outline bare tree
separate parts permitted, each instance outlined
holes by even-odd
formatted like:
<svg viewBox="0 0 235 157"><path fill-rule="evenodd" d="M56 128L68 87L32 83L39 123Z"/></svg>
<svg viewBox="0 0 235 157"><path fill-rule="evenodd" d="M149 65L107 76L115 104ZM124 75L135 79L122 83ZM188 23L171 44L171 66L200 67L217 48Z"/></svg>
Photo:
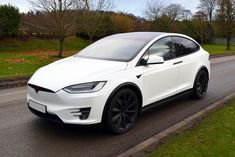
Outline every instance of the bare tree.
<svg viewBox="0 0 235 157"><path fill-rule="evenodd" d="M81 7L82 5L84 9L91 11L108 11L114 8L115 6L114 0L80 0Z"/></svg>
<svg viewBox="0 0 235 157"><path fill-rule="evenodd" d="M235 10L235 1L233 0L218 0L218 4L217 17L221 27L223 27L224 28L222 29L226 31L227 41L226 49L229 50L231 50L231 43L232 33L235 26L234 22Z"/></svg>
<svg viewBox="0 0 235 157"><path fill-rule="evenodd" d="M177 4L170 4L170 5L164 8L164 12L163 14L167 16L173 21L177 20L181 20L183 16L183 10L186 10L181 6L183 5Z"/></svg>
<svg viewBox="0 0 235 157"><path fill-rule="evenodd" d="M37 11L37 12L30 11L26 14L22 14L22 28L27 30L24 30L29 34L36 33L37 35L42 34L48 34L48 36L54 37L56 36L56 32L55 27L56 29L56 24L51 15L51 13L45 12L41 12Z"/></svg>
<svg viewBox="0 0 235 157"><path fill-rule="evenodd" d="M104 13L111 10L115 7L115 3L114 0L80 0L81 3L79 4L82 6L81 13L78 18L78 28L86 33L89 37L90 41L92 41L96 32L99 31L100 28L102 28L104 18L106 17L106 13Z"/></svg>
<svg viewBox="0 0 235 157"><path fill-rule="evenodd" d="M71 27L76 16L76 11L73 10L78 6L79 2L79 0L35 0L37 1L29 0L29 1L36 11L37 10L44 11L50 13L52 13L54 21L55 21L57 29L57 34L59 38L59 45L60 45L58 57L62 57L63 56L64 44L64 40L67 32L70 28Z"/></svg>
<svg viewBox="0 0 235 157"><path fill-rule="evenodd" d="M165 5L163 4L164 3L156 0L155 1L151 2L153 1L150 2L150 1L147 2L147 6L145 11L145 15L147 18L148 19L154 21L156 21L160 16L161 18Z"/></svg>
<svg viewBox="0 0 235 157"><path fill-rule="evenodd" d="M187 20L191 19L193 14L192 13L190 10L184 9L186 10L182 10L182 18L183 20Z"/></svg>
<svg viewBox="0 0 235 157"><path fill-rule="evenodd" d="M183 14L185 9L179 4L171 4L167 6L165 6L163 2L159 1L155 0L157 1L148 1L147 3L147 7L145 11L145 16L150 20L155 21L159 18L164 15L165 16L169 17L169 19L174 21L175 20L181 20L183 18Z"/></svg>
<svg viewBox="0 0 235 157"><path fill-rule="evenodd" d="M213 12L215 11L217 4L217 0L200 0L200 3L198 7L200 10L201 11L207 14L209 20L211 23L213 16Z"/></svg>
<svg viewBox="0 0 235 157"><path fill-rule="evenodd" d="M205 40L209 37L208 28L207 22L202 18L196 18L198 19L194 19L193 18L192 23L195 29L194 28L194 33L198 38L199 36L198 40L200 40L200 43L203 44Z"/></svg>

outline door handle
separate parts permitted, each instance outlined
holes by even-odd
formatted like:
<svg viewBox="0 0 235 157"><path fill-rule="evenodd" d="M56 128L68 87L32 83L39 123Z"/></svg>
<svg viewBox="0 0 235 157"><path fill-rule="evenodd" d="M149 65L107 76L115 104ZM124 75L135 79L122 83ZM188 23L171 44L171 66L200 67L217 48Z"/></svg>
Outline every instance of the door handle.
<svg viewBox="0 0 235 157"><path fill-rule="evenodd" d="M181 61L173 63L173 65L175 65L183 63L183 61Z"/></svg>

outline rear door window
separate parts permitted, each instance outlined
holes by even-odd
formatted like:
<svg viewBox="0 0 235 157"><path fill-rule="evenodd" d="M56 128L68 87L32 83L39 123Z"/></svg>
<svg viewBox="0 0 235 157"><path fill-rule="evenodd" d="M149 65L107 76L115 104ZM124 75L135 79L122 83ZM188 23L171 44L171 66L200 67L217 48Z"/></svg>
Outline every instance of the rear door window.
<svg viewBox="0 0 235 157"><path fill-rule="evenodd" d="M175 45L176 56L179 57L191 54L199 50L200 49L199 45L192 41L192 40L184 38L185 37L173 37L174 47Z"/></svg>

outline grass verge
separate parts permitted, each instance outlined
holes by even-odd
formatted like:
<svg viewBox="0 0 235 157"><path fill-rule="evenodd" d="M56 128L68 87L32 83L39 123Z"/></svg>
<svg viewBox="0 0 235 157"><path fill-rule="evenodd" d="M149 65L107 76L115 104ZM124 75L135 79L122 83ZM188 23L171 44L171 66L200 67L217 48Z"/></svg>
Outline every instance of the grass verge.
<svg viewBox="0 0 235 157"><path fill-rule="evenodd" d="M59 45L58 40L54 39L47 40L45 39L39 39L35 38L37 39L32 39L25 41L14 39L0 41L0 53L7 52L7 53L12 52L16 52L18 53L31 51L40 50L40 51L45 50L53 50L58 51L59 49ZM86 40L81 39L76 37L69 37L65 39L64 48L66 50L73 51L77 51L83 48L89 44L90 43Z"/></svg>
<svg viewBox="0 0 235 157"><path fill-rule="evenodd" d="M55 57L58 53L58 42L55 40L45 40L33 39L35 40L30 40L26 42L22 41L16 41L12 40L8 41L1 41L0 44L0 79L5 79L14 77L27 76L31 75L34 71L41 67L59 59L59 58ZM65 40L65 50L64 55L65 57L70 56L76 53L80 50L90 44L89 43L88 41L73 37L70 37Z"/></svg>
<svg viewBox="0 0 235 157"><path fill-rule="evenodd" d="M210 115L199 124L193 128L184 132L181 134L169 140L148 156L149 157L185 157L183 156L192 157L197 157L201 156L212 157L231 157L235 156L235 100L229 104L225 106L221 109L219 109Z"/></svg>
<svg viewBox="0 0 235 157"><path fill-rule="evenodd" d="M231 50L226 50L226 46L221 44L222 45L218 44L206 44L202 46L204 49L210 53L210 55L228 55L235 54L235 45L233 45L231 46Z"/></svg>

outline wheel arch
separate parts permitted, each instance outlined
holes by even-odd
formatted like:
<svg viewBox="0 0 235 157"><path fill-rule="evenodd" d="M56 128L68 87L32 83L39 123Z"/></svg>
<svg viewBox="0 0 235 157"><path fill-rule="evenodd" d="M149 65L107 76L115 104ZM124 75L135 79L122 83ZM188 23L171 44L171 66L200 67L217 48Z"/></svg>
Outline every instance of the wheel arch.
<svg viewBox="0 0 235 157"><path fill-rule="evenodd" d="M210 76L208 68L205 66L201 66L198 71L196 75L196 77L201 70L205 70L206 71L208 76Z"/></svg>
<svg viewBox="0 0 235 157"><path fill-rule="evenodd" d="M195 82L198 75L200 71L205 70L206 71L209 78L210 80L210 76L209 71L207 67L203 65L203 66L200 67L195 76L194 80L194 84L192 85L195 85Z"/></svg>
<svg viewBox="0 0 235 157"><path fill-rule="evenodd" d="M201 94L197 92L197 81L199 74L201 71L205 71L208 77L208 81L207 79L208 82L210 78L210 74L209 71L206 66L202 66L202 68L201 66L197 72L196 76L195 77L193 86L192 95L191 94L192 98L199 99L201 99L206 95L207 87L205 87L206 89L205 88L205 93ZM208 83L207 81L207 85L208 87Z"/></svg>
<svg viewBox="0 0 235 157"><path fill-rule="evenodd" d="M143 102L143 97L142 93L140 89L135 83L130 82L127 82L123 83L116 87L109 96L105 104L105 105L102 116L102 124L105 120L106 115L107 107L109 104L112 98L115 94L116 93L121 90L125 88L131 89L137 96L139 103L139 111L141 111Z"/></svg>

